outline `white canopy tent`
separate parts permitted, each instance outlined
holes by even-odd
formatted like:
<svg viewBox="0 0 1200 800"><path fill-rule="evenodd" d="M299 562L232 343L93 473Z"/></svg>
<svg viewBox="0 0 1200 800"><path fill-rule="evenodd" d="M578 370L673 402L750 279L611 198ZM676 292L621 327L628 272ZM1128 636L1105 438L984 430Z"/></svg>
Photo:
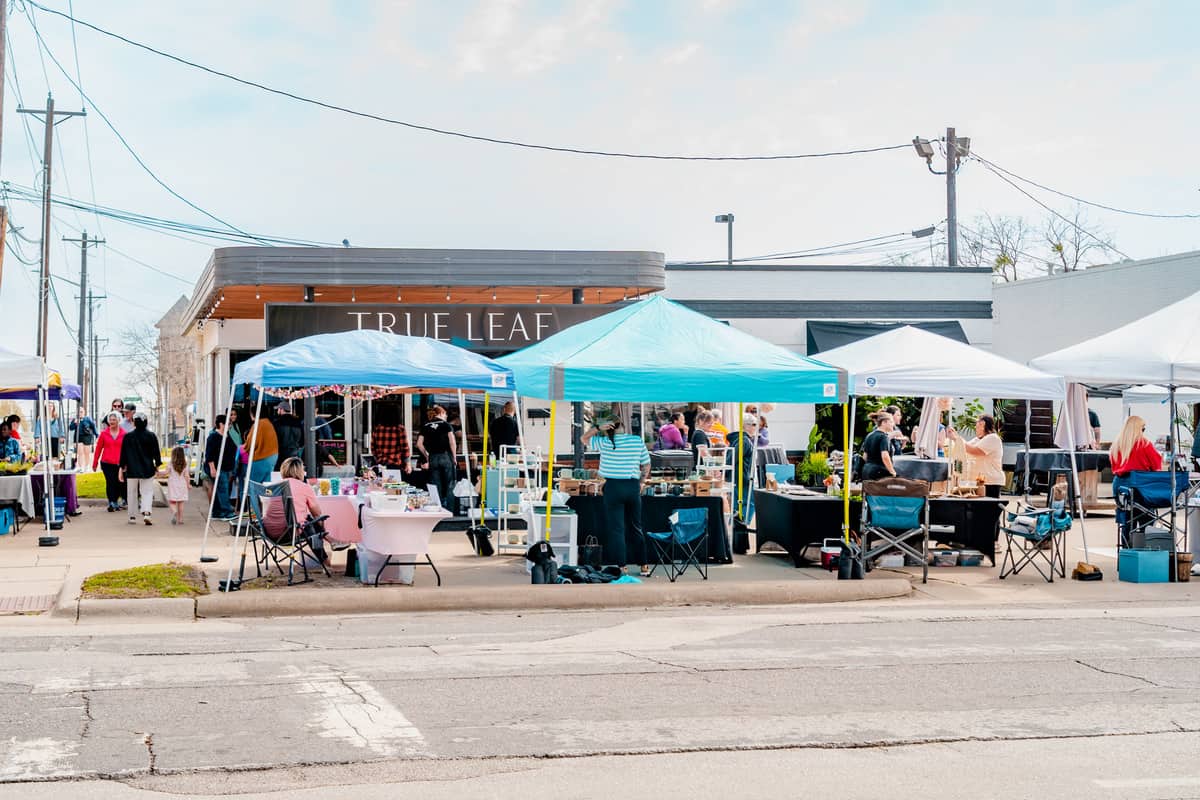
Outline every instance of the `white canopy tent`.
<svg viewBox="0 0 1200 800"><path fill-rule="evenodd" d="M1152 384L1143 384L1125 389L1122 394L1122 402L1126 405L1137 403L1169 403L1170 391L1167 386ZM1187 386L1176 387L1175 393L1176 403L1191 404L1200 403L1200 389Z"/></svg>
<svg viewBox="0 0 1200 800"><path fill-rule="evenodd" d="M911 326L905 326L815 355L819 360L842 368L850 373L850 395L953 396L1007 397L1029 399L1062 399L1067 391L1064 379L967 344Z"/></svg>
<svg viewBox="0 0 1200 800"><path fill-rule="evenodd" d="M49 534L54 516L54 485L48 420L45 412L47 393L51 372L47 369L44 358L17 353L0 347L0 373L3 377L3 383L10 387L36 387L38 410L37 418L41 426L40 437L45 452L41 454L45 472L43 517L46 531Z"/></svg>
<svg viewBox="0 0 1200 800"><path fill-rule="evenodd" d="M1176 470L1178 442L1177 421L1177 403L1180 384L1200 384L1200 291L1184 299L1102 335L1034 359L1030 363L1037 368L1063 374L1073 381L1092 384L1113 384L1154 383L1166 386L1170 408L1172 454L1169 460L1172 473ZM1173 497L1170 524L1175 525L1175 502Z"/></svg>
<svg viewBox="0 0 1200 800"><path fill-rule="evenodd" d="M851 399L850 425L853 426L856 397L862 395L983 397L1063 400L1066 396L1066 382L1062 377L1044 372L955 340L910 326L905 326L815 355L821 361L844 369L850 374L849 383ZM1071 461L1077 494L1080 485L1073 457ZM1027 406L1026 445L1028 450L1028 410ZM851 429L847 440L852 444L854 435ZM850 460L846 457L848 485ZM1087 549L1085 534L1084 543L1086 559Z"/></svg>

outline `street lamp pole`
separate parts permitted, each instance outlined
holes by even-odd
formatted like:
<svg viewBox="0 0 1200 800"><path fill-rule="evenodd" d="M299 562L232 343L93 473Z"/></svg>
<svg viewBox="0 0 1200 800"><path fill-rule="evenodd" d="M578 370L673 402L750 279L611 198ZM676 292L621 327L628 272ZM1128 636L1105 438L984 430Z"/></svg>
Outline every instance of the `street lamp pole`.
<svg viewBox="0 0 1200 800"><path fill-rule="evenodd" d="M717 223L723 223L727 224L727 265L732 269L733 263L733 225L735 218L733 213L728 213L715 216L714 221Z"/></svg>

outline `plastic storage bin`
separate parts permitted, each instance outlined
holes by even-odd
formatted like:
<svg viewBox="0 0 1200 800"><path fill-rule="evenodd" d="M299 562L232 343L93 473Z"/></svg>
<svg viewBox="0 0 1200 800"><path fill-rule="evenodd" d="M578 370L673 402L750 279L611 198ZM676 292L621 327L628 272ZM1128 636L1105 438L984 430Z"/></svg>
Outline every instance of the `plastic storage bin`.
<svg viewBox="0 0 1200 800"><path fill-rule="evenodd" d="M1120 581L1143 583L1152 583L1169 582L1170 554L1167 550L1153 550L1125 548L1120 551L1118 559L1118 577Z"/></svg>

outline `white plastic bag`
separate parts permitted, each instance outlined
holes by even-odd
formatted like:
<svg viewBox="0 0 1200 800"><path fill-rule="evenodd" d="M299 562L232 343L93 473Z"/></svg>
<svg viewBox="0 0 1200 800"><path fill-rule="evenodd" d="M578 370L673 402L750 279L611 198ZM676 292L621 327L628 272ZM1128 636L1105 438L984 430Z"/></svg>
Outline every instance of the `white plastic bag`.
<svg viewBox="0 0 1200 800"><path fill-rule="evenodd" d="M467 479L463 478L458 481L453 488L452 492L455 497L462 498L468 498L478 496L477 491Z"/></svg>

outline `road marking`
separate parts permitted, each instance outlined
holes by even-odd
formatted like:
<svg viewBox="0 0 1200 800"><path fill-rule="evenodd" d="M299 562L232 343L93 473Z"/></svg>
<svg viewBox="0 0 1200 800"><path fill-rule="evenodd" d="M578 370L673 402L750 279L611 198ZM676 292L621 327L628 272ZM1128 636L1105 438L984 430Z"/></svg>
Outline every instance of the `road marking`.
<svg viewBox="0 0 1200 800"><path fill-rule="evenodd" d="M28 739L23 740L12 737L6 742L0 740L0 781L26 780L66 775L71 773L68 763L76 755L78 743L50 738Z"/></svg>
<svg viewBox="0 0 1200 800"><path fill-rule="evenodd" d="M341 740L360 748L368 749L381 756L419 755L426 752L426 742L420 731L399 710L368 682L352 676L341 676L328 671L313 670L301 674L297 685L300 693L314 695L318 700L318 709L310 725L318 730L319 736Z"/></svg>

